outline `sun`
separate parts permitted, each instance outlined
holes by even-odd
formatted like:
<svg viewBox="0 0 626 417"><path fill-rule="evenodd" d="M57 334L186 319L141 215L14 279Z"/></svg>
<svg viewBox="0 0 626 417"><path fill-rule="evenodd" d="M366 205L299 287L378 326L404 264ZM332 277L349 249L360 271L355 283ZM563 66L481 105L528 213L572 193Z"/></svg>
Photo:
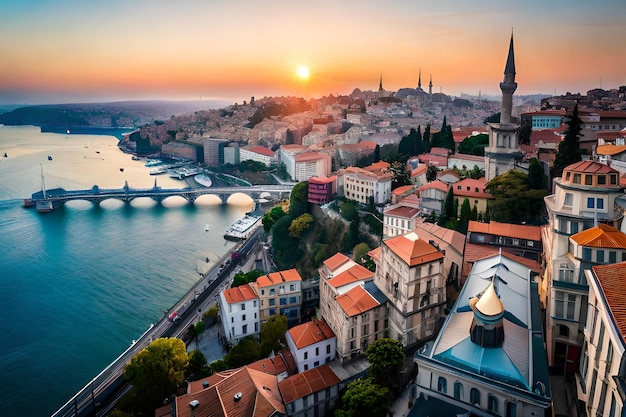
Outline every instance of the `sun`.
<svg viewBox="0 0 626 417"><path fill-rule="evenodd" d="M299 78L303 80L308 80L310 76L310 72L308 67L304 66L301 66L297 69L296 73Z"/></svg>

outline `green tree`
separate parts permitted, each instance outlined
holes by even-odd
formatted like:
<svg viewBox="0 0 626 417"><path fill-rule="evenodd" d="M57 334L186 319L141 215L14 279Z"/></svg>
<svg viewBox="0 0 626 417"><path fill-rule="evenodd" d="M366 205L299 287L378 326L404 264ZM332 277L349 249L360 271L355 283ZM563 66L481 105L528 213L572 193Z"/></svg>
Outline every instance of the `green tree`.
<svg viewBox="0 0 626 417"><path fill-rule="evenodd" d="M185 344L182 340L174 338L158 338L134 356L124 369L124 376L132 385L135 391L138 408L147 414L153 413L155 409L163 404L163 400L174 393L178 385L184 381L185 372L189 359Z"/></svg>
<svg viewBox="0 0 626 417"><path fill-rule="evenodd" d="M294 237L298 238L305 232L313 225L314 219L312 215L308 213L304 213L296 218L292 221L289 227L289 234Z"/></svg>
<svg viewBox="0 0 626 417"><path fill-rule="evenodd" d="M342 203L339 211L342 217L347 220L351 221L358 217L358 214L355 202L350 200L347 200Z"/></svg>
<svg viewBox="0 0 626 417"><path fill-rule="evenodd" d="M488 208L483 221L493 220L501 222L518 224L525 223L538 224L545 215L545 207L543 199L549 192L548 190L535 190L530 188L527 174L516 170L511 170L501 175L495 177L485 185L486 190L495 198L488 202Z"/></svg>
<svg viewBox="0 0 626 417"><path fill-rule="evenodd" d="M454 187L450 187L445 200L443 210L444 220L444 224L448 219L457 219L457 213L455 210L455 198L453 188Z"/></svg>
<svg viewBox="0 0 626 417"><path fill-rule="evenodd" d="M189 353L189 361L188 366L186 370L186 376L191 379L196 380L210 375L211 371L207 363L206 358L202 352L198 350L195 350Z"/></svg>
<svg viewBox="0 0 626 417"><path fill-rule="evenodd" d="M369 369L370 375L374 378L376 382L387 387L391 386L391 380L405 360L405 356L401 346L397 341L389 338L380 338L371 343L367 348L366 353L366 358L371 365Z"/></svg>
<svg viewBox="0 0 626 417"><path fill-rule="evenodd" d="M411 177L411 172L406 169L406 164L396 161L389 166L388 170L392 175L392 190L402 186L411 184L410 175Z"/></svg>
<svg viewBox="0 0 626 417"><path fill-rule="evenodd" d="M416 146L415 144L417 139L417 133L415 129L411 127L409 134L402 137L399 143L398 148L398 152L408 158L414 154L414 150Z"/></svg>
<svg viewBox="0 0 626 417"><path fill-rule="evenodd" d="M341 399L341 407L335 411L335 417L361 417L365 416L374 417L384 417L388 414L389 389L375 383L372 378L359 378L349 383L345 392Z"/></svg>
<svg viewBox="0 0 626 417"><path fill-rule="evenodd" d="M563 140L559 143L557 152L553 166L557 176L560 176L564 168L572 164L582 160L579 140L582 127L582 121L578 115L578 104L576 103L572 113L566 122L567 126Z"/></svg>
<svg viewBox="0 0 626 417"><path fill-rule="evenodd" d="M437 179L438 171L437 167L433 165L429 165L427 169L426 176L427 181L430 182L434 181Z"/></svg>
<svg viewBox="0 0 626 417"><path fill-rule="evenodd" d="M200 334L204 331L204 324L201 320L199 322L195 324L191 324L188 329L188 335L191 340L191 342L195 341L196 343L196 351L198 348L198 338Z"/></svg>
<svg viewBox="0 0 626 417"><path fill-rule="evenodd" d="M377 144L374 149L373 155L372 158L373 163L375 163L379 162L381 158L380 155L380 146Z"/></svg>
<svg viewBox="0 0 626 417"><path fill-rule="evenodd" d="M231 288L237 287L252 282L257 281L255 280L264 274L256 268L246 273L239 271L234 275L232 285L231 283Z"/></svg>
<svg viewBox="0 0 626 417"><path fill-rule="evenodd" d="M247 337L242 339L228 352L224 358L230 369L237 368L251 363L258 360L262 357L260 353L260 344L252 337Z"/></svg>
<svg viewBox="0 0 626 417"><path fill-rule="evenodd" d="M489 144L489 136L486 134L479 134L465 138L459 145L458 152L462 154L474 155L479 156L484 156L484 150Z"/></svg>
<svg viewBox="0 0 626 417"><path fill-rule="evenodd" d="M425 130L424 129L423 139L424 149L425 153L431 152L430 151L432 147L431 142L430 124L427 124Z"/></svg>
<svg viewBox="0 0 626 417"><path fill-rule="evenodd" d="M289 214L293 219L308 211L308 181L303 181L298 183L293 187L290 196Z"/></svg>
<svg viewBox="0 0 626 417"><path fill-rule="evenodd" d="M471 215L471 211L469 199L466 197L463 201L460 211L459 219L459 223L456 230L464 234L467 234L468 225Z"/></svg>
<svg viewBox="0 0 626 417"><path fill-rule="evenodd" d="M280 350L281 344L285 344L285 334L288 328L288 321L286 315L273 315L266 322L261 325L260 337L261 349L261 353L262 357L267 357L272 351L277 352Z"/></svg>
<svg viewBox="0 0 626 417"><path fill-rule="evenodd" d="M367 243L363 242L361 242L354 247L353 254L353 258L357 263L361 264L365 263L365 257L367 254L371 249Z"/></svg>
<svg viewBox="0 0 626 417"><path fill-rule="evenodd" d="M276 206L272 208L272 209L265 213L262 219L262 223L266 232L269 232L276 221L283 217L287 214L281 206Z"/></svg>
<svg viewBox="0 0 626 417"><path fill-rule="evenodd" d="M529 165L528 179L530 187L533 189L546 189L547 178L545 174L543 164L536 158L531 158Z"/></svg>

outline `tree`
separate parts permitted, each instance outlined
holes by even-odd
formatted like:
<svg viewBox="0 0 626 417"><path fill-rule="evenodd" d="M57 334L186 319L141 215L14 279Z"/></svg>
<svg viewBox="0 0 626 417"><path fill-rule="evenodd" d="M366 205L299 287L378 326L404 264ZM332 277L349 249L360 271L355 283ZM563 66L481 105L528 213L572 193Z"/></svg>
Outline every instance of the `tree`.
<svg viewBox="0 0 626 417"><path fill-rule="evenodd" d="M196 351L198 348L198 338L200 334L204 331L204 324L201 320L195 324L191 324L188 329L188 334L191 340L191 342L195 341L196 343Z"/></svg>
<svg viewBox="0 0 626 417"><path fill-rule="evenodd" d="M545 189L546 187L547 178L545 174L543 165L537 158L533 158L530 160L529 167L528 178L530 187L533 189Z"/></svg>
<svg viewBox="0 0 626 417"><path fill-rule="evenodd" d="M163 404L163 400L174 393L178 385L184 381L185 372L189 359L184 341L176 338L159 338L151 343L132 358L130 363L124 367L124 377L132 384L135 391L138 407L146 414L153 413L155 408Z"/></svg>
<svg viewBox="0 0 626 417"><path fill-rule="evenodd" d="M365 416L378 417L385 417L388 412L389 389L381 386L375 383L372 378L358 378L348 384L346 391L341 399L342 406L334 412L336 417L361 417Z"/></svg>
<svg viewBox="0 0 626 417"><path fill-rule="evenodd" d="M195 380L208 376L212 373L207 363L206 358L202 352L198 350L195 350L189 353L189 361L188 366L186 370L186 376Z"/></svg>
<svg viewBox="0 0 626 417"><path fill-rule="evenodd" d="M256 279L263 275L257 268L246 273L239 271L234 275L232 285L231 283L231 288L237 287L252 282L256 281Z"/></svg>
<svg viewBox="0 0 626 417"><path fill-rule="evenodd" d="M578 115L578 104L576 103L574 107L573 112L566 122L567 126L563 140L559 143L557 152L553 166L556 174L560 176L564 168L572 164L582 160L581 155L579 140L582 127L582 121Z"/></svg>
<svg viewBox="0 0 626 417"><path fill-rule="evenodd" d="M380 161L380 146L377 144L374 149L372 160L373 163L376 163Z"/></svg>
<svg viewBox="0 0 626 417"><path fill-rule="evenodd" d="M303 181L298 183L293 187L290 196L289 214L293 219L308 211L308 181Z"/></svg>
<svg viewBox="0 0 626 417"><path fill-rule="evenodd" d="M366 353L366 357L371 365L369 371L370 375L374 378L377 383L389 387L391 384L391 379L398 369L404 363L405 356L400 344L396 341L389 338L380 338L371 343L367 348Z"/></svg>
<svg viewBox="0 0 626 417"><path fill-rule="evenodd" d="M423 138L424 150L426 153L430 152L432 146L431 143L430 124L427 124L424 133Z"/></svg>
<svg viewBox="0 0 626 417"><path fill-rule="evenodd" d="M353 254L353 258L357 263L361 264L365 263L365 257L367 254L371 249L367 243L363 242L361 242L354 247Z"/></svg>
<svg viewBox="0 0 626 417"><path fill-rule="evenodd" d="M294 237L298 238L312 226L314 219L312 215L308 213L304 213L296 218L292 221L289 227L289 234Z"/></svg>
<svg viewBox="0 0 626 417"><path fill-rule="evenodd" d="M286 343L285 338L285 334L288 328L288 321L286 315L273 315L266 322L261 325L260 337L261 349L261 353L262 357L266 357L273 351L277 352L280 349L280 345Z"/></svg>
<svg viewBox="0 0 626 417"><path fill-rule="evenodd" d="M348 200L349 201L344 201L341 205L339 210L342 217L347 220L351 221L358 217L358 213L357 211L355 202Z"/></svg>
<svg viewBox="0 0 626 417"><path fill-rule="evenodd" d="M272 208L272 209L265 213L262 219L262 223L266 232L269 232L276 221L283 217L287 214L281 206L276 206Z"/></svg>
<svg viewBox="0 0 626 417"><path fill-rule="evenodd" d="M431 182L437 179L438 171L437 167L433 165L431 165L427 167L426 178L428 182Z"/></svg>
<svg viewBox="0 0 626 417"><path fill-rule="evenodd" d="M393 175L392 182L392 189L395 189L401 186L412 184L410 178L411 174L409 170L406 169L406 164L396 161L389 166L388 171Z"/></svg>
<svg viewBox="0 0 626 417"><path fill-rule="evenodd" d="M501 175L495 177L485 185L485 189L495 198L488 202L488 208L483 221L493 220L501 222L518 224L523 223L528 223L537 224L544 216L545 207L543 199L549 192L545 189L539 190L531 189L527 174L516 170L511 170Z"/></svg>
<svg viewBox="0 0 626 417"><path fill-rule="evenodd" d="M453 188L454 187L450 187L445 200L443 210L444 220L444 224L448 219L457 219L457 211L455 211L455 198Z"/></svg>
<svg viewBox="0 0 626 417"><path fill-rule="evenodd" d="M230 369L240 367L251 363L258 360L262 357L260 353L260 345L253 337L247 337L240 340L226 355L224 359Z"/></svg>
<svg viewBox="0 0 626 417"><path fill-rule="evenodd" d="M456 230L463 234L467 234L468 225L471 215L471 211L469 199L466 197L463 201L460 211L459 219L459 223Z"/></svg>
<svg viewBox="0 0 626 417"><path fill-rule="evenodd" d="M489 144L489 136L486 134L480 134L476 135L473 135L466 138L459 144L458 151L459 153L480 156L484 156L484 150Z"/></svg>

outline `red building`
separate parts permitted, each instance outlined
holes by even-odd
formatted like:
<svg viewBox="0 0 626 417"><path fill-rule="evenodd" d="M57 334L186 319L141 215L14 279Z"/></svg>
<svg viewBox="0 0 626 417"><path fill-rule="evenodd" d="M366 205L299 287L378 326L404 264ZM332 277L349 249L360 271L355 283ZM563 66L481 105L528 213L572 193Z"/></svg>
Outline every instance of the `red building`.
<svg viewBox="0 0 626 417"><path fill-rule="evenodd" d="M308 181L308 202L321 205L329 203L333 199L333 195L336 191L337 178L335 175L330 177L310 177Z"/></svg>

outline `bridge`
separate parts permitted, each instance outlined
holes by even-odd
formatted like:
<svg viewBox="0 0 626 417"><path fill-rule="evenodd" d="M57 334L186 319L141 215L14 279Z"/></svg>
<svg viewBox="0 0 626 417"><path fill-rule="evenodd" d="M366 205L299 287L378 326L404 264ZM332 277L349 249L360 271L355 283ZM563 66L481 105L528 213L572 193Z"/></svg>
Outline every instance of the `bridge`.
<svg viewBox="0 0 626 417"><path fill-rule="evenodd" d="M190 203L194 203L197 198L204 195L217 195L224 204L232 194L241 193L248 195L254 200L268 196L281 198L291 192L293 185L267 185L245 186L215 187L171 189L166 189L156 186L149 188L131 188L126 181L124 187L117 189L102 189L95 185L90 189L69 191L60 188L34 193L31 198L25 200L25 205L37 207L38 211L50 211L70 201L77 200L85 200L96 204L109 199L116 199L128 203L137 198L149 198L159 203L172 196L179 196L185 199Z"/></svg>

